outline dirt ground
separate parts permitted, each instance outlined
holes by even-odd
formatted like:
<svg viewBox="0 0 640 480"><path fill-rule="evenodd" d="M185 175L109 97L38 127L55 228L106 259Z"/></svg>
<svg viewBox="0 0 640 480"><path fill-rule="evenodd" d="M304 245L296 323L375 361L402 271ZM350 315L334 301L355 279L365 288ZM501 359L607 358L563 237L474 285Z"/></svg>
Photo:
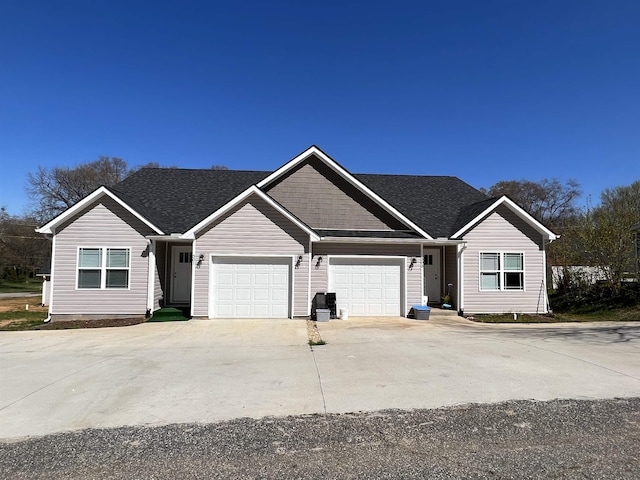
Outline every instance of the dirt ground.
<svg viewBox="0 0 640 480"><path fill-rule="evenodd" d="M48 307L42 307L40 301L39 303L40 297L38 296L34 296L32 297L28 297L8 298L0 299L0 312L15 311L15 310L24 309L27 304L29 305L29 311L43 312L47 312Z"/></svg>
<svg viewBox="0 0 640 480"><path fill-rule="evenodd" d="M146 320L142 317L128 318L94 320L85 320L69 321L51 322L47 324L43 323L28 329L49 330L77 328L93 328L134 325ZM5 312L11 312L26 311L26 305L29 304L28 312L39 312L43 313L43 320L46 316L48 311L48 306L41 306L39 296L31 297L9 298L0 299L0 313ZM27 317L21 319L18 313L13 318L9 319L0 320L0 328L23 321L28 321Z"/></svg>

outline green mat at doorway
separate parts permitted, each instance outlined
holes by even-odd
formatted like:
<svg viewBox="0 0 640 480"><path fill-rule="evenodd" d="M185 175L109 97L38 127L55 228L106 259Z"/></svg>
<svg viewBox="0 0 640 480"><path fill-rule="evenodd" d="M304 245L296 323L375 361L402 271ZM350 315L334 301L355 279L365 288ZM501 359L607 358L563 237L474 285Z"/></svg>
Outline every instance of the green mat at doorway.
<svg viewBox="0 0 640 480"><path fill-rule="evenodd" d="M171 307L166 307L160 309L153 313L152 317L147 320L149 322L158 322L181 321L185 321L189 320L186 309L175 308Z"/></svg>

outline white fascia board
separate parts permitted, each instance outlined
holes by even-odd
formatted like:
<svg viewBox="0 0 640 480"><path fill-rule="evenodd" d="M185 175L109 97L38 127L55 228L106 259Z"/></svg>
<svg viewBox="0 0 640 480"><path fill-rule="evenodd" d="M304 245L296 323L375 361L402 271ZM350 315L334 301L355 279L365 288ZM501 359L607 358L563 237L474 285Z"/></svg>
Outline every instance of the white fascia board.
<svg viewBox="0 0 640 480"><path fill-rule="evenodd" d="M458 238L479 221L500 206L504 204L531 226L547 237L549 241L555 240L559 237L544 226L514 202L505 196L502 196L463 227L452 235L451 238Z"/></svg>
<svg viewBox="0 0 640 480"><path fill-rule="evenodd" d="M49 234L53 234L56 227L71 217L102 196L106 195L128 211L138 219L157 233L163 235L162 231L145 218L105 187L101 186L93 192L68 209L63 212L45 225L35 230L38 233Z"/></svg>
<svg viewBox="0 0 640 480"><path fill-rule="evenodd" d="M180 238L189 239L195 239L195 234L203 228L228 211L233 208L252 195L257 195L293 223L308 234L312 240L320 240L319 236L305 224L301 222L289 212L254 185L250 187L190 229L180 236Z"/></svg>
<svg viewBox="0 0 640 480"><path fill-rule="evenodd" d="M350 173L332 159L316 146L312 146L306 150L268 176L257 184L257 188L262 188L281 176L312 155L316 156L350 183L387 211L393 216L427 239L433 239L430 235L401 213L370 189L358 180Z"/></svg>
<svg viewBox="0 0 640 480"><path fill-rule="evenodd" d="M364 237L328 237L321 237L319 240L326 243L381 243L385 244L394 243L404 243L411 244L420 245L423 240L419 238L415 239L405 238L386 238Z"/></svg>
<svg viewBox="0 0 640 480"><path fill-rule="evenodd" d="M438 238L432 241L423 241L422 243L425 247L434 246L441 246L465 244L467 240L457 239L450 239Z"/></svg>

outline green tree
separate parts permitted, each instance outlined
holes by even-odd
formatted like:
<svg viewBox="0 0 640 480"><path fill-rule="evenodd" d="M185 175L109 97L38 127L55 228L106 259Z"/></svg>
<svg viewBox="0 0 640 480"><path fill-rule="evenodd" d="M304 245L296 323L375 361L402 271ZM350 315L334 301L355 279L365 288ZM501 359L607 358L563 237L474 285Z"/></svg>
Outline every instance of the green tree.
<svg viewBox="0 0 640 480"><path fill-rule="evenodd" d="M599 267L612 285L619 286L624 277L630 273L637 274L637 264L634 226L640 222L640 181L636 181L628 186L622 186L604 190L601 195L601 204L585 213L583 222L576 230L582 248L591 261L591 265Z"/></svg>
<svg viewBox="0 0 640 480"><path fill-rule="evenodd" d="M8 278L15 280L33 276L41 266L45 264L49 258L50 244L42 235L35 234L34 230L38 225L34 218L26 217L10 216L3 207L0 211L0 278Z"/></svg>

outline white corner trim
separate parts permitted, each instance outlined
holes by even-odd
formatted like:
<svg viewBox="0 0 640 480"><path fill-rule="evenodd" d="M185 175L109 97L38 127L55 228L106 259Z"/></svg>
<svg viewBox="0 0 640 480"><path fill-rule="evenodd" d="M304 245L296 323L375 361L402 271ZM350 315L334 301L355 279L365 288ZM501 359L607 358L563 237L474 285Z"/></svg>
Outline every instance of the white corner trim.
<svg viewBox="0 0 640 480"><path fill-rule="evenodd" d="M195 234L203 228L225 213L233 208L252 195L257 195L293 223L308 234L315 242L321 238L310 228L295 217L266 194L254 185L250 187L190 229L180 236L180 238L187 239L195 239Z"/></svg>
<svg viewBox="0 0 640 480"><path fill-rule="evenodd" d="M38 233L49 234L53 234L55 227L74 215L102 196L106 195L128 211L138 219L157 233L163 235L162 231L137 212L108 189L102 186L63 212L43 226L34 230Z"/></svg>
<svg viewBox="0 0 640 480"><path fill-rule="evenodd" d="M481 213L452 235L451 238L457 238L468 230L483 218L503 204L510 208L515 213L531 226L545 235L550 242L558 238L558 236L552 232L506 196L502 196L493 203Z"/></svg>
<svg viewBox="0 0 640 480"><path fill-rule="evenodd" d="M314 155L321 159L324 163L340 175L346 180L383 208L387 210L390 214L414 230L427 239L434 239L428 233L423 230L408 218L397 210L378 195L366 186L316 146L312 146L275 171L257 184L258 189L264 187L312 155Z"/></svg>
<svg viewBox="0 0 640 480"><path fill-rule="evenodd" d="M50 318L53 312L54 291L54 287L56 263L55 261L57 253L56 250L56 236L54 235L52 239L51 261L50 274L50 286L48 308L48 315Z"/></svg>
<svg viewBox="0 0 640 480"><path fill-rule="evenodd" d="M198 260L196 258L197 253L197 249L196 240L194 239L191 246L192 247L191 252L192 259L191 262L191 280L190 303L190 313L191 317L195 316L195 299L196 277L196 269Z"/></svg>
<svg viewBox="0 0 640 480"><path fill-rule="evenodd" d="M148 246L148 268L147 291L147 308L152 315L154 311L155 289L155 279L156 257L155 258L156 240L150 240Z"/></svg>

